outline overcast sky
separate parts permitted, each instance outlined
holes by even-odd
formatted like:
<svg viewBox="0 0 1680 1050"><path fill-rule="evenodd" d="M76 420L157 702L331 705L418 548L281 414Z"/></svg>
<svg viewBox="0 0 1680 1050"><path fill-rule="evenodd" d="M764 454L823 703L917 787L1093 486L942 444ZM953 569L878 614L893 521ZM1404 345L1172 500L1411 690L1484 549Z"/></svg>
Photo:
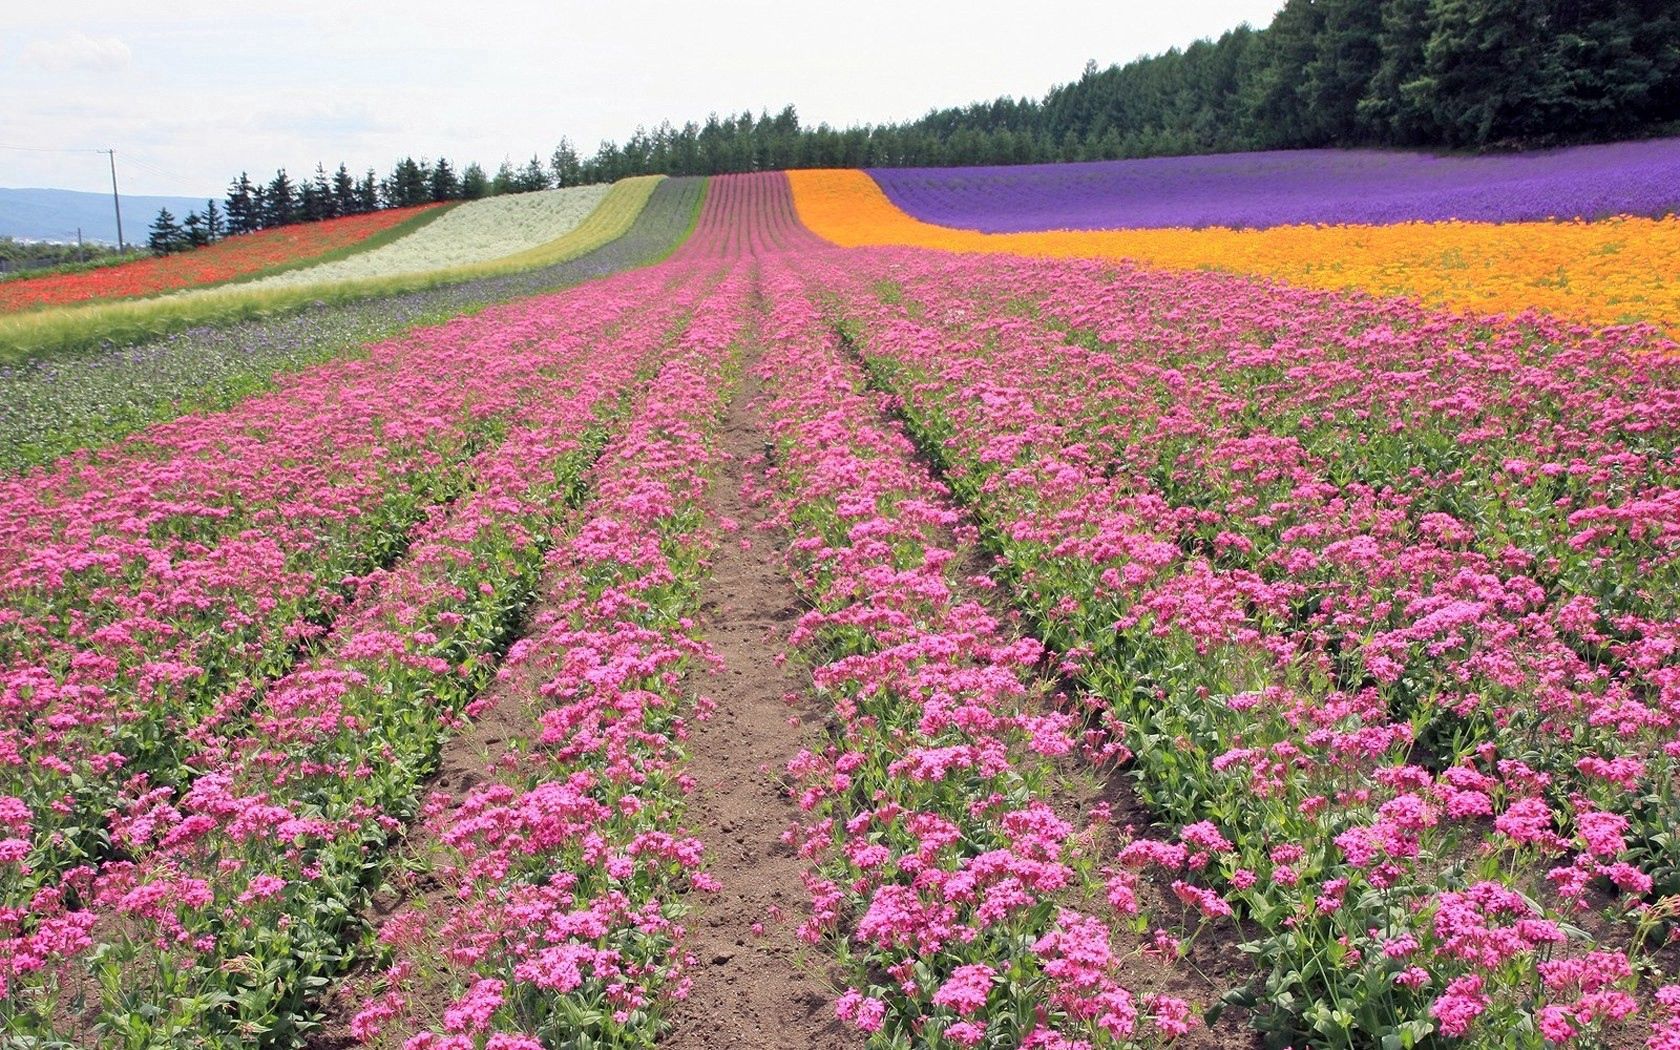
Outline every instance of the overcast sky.
<svg viewBox="0 0 1680 1050"><path fill-rule="evenodd" d="M1039 97L1049 86L1076 78L1088 58L1104 65L1182 45L1241 24L1265 26L1282 0L937 0L844 0L714 0L710 3L586 3L569 0L294 0L281 4L235 4L222 0L3 0L0 11L0 146L48 148L114 147L125 192L219 196L239 169L269 176L281 164L297 175L321 161L385 169L405 152L495 165L547 154L562 134L590 153L603 138L622 140L637 126L794 104L806 124L897 121L930 109L1008 94ZM0 186L109 189L103 155L0 149Z"/></svg>

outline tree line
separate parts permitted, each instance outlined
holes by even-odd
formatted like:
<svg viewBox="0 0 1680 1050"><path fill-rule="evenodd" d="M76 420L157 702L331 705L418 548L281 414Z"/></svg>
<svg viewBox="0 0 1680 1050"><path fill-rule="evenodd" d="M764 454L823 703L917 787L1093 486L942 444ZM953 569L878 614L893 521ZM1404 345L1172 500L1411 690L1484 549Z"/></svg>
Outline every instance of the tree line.
<svg viewBox="0 0 1680 1050"><path fill-rule="evenodd" d="M242 174L230 184L222 221L213 204L179 224L164 214L154 227L153 250L174 250L231 233L415 204L611 181L640 174L705 175L790 168L999 165L1271 149L1367 146L1469 149L1518 148L1617 139L1673 126L1680 118L1680 6L1669 0L1288 0L1266 28L1237 27L1214 39L1102 69L1090 62L1079 80L1052 88L1041 100L1007 98L930 112L914 121L847 127L803 126L793 108L636 129L622 144L606 140L588 157L563 138L546 161L534 155L523 167L505 161L492 177L474 162L457 173L447 160L402 158L384 178L316 167L313 178L294 184L283 169L265 184Z"/></svg>
<svg viewBox="0 0 1680 1050"><path fill-rule="evenodd" d="M285 168L278 169L269 181L253 180L245 171L231 181L223 204L209 199L202 214L194 209L179 221L167 208L160 210L151 227L149 245L155 254L167 254L202 246L226 236L389 209L581 184L581 171L570 143L562 142L547 165L535 155L523 168L505 160L493 177L475 162L458 172L445 157L432 160L404 157L382 178L372 167L358 178L342 162L332 174L318 162L311 178L294 181ZM571 181L558 181L564 172Z"/></svg>

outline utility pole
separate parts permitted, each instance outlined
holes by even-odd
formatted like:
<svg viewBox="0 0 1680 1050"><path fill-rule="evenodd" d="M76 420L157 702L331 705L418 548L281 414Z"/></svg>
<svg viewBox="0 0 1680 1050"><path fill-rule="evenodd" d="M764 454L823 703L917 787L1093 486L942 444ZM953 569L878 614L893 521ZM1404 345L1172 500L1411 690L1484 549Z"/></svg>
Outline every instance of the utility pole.
<svg viewBox="0 0 1680 1050"><path fill-rule="evenodd" d="M114 149L103 150L109 155L112 183L113 201L115 213L117 233L119 242L119 252L125 251L125 247L122 230L122 225L120 207L120 199L118 195L117 178L114 157Z"/></svg>

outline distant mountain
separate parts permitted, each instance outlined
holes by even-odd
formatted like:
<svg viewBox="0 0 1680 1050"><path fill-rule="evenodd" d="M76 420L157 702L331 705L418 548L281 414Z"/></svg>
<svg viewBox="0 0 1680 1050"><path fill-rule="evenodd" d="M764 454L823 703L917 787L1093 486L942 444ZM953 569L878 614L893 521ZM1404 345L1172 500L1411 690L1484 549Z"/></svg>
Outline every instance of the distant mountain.
<svg viewBox="0 0 1680 1050"><path fill-rule="evenodd" d="M116 244L117 234L111 194L105 193L36 188L0 188L0 235L22 239L73 242L79 226L85 240ZM130 243L144 243L150 225L160 208L167 207L179 221L189 209L203 212L207 199L169 196L132 196L123 194L121 204L124 239Z"/></svg>

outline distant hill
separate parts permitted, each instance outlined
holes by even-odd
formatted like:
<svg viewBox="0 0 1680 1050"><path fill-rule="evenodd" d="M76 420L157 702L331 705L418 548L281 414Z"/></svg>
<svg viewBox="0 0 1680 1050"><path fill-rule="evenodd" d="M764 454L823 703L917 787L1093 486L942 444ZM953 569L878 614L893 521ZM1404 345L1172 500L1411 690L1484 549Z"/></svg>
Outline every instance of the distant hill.
<svg viewBox="0 0 1680 1050"><path fill-rule="evenodd" d="M75 241L78 226L86 240L115 244L117 236L111 196L106 193L37 188L0 188L0 236L36 240ZM131 243L144 243L149 226L160 208L167 207L179 220L189 210L204 211L205 198L165 196L132 196L124 194L121 199L124 239Z"/></svg>

